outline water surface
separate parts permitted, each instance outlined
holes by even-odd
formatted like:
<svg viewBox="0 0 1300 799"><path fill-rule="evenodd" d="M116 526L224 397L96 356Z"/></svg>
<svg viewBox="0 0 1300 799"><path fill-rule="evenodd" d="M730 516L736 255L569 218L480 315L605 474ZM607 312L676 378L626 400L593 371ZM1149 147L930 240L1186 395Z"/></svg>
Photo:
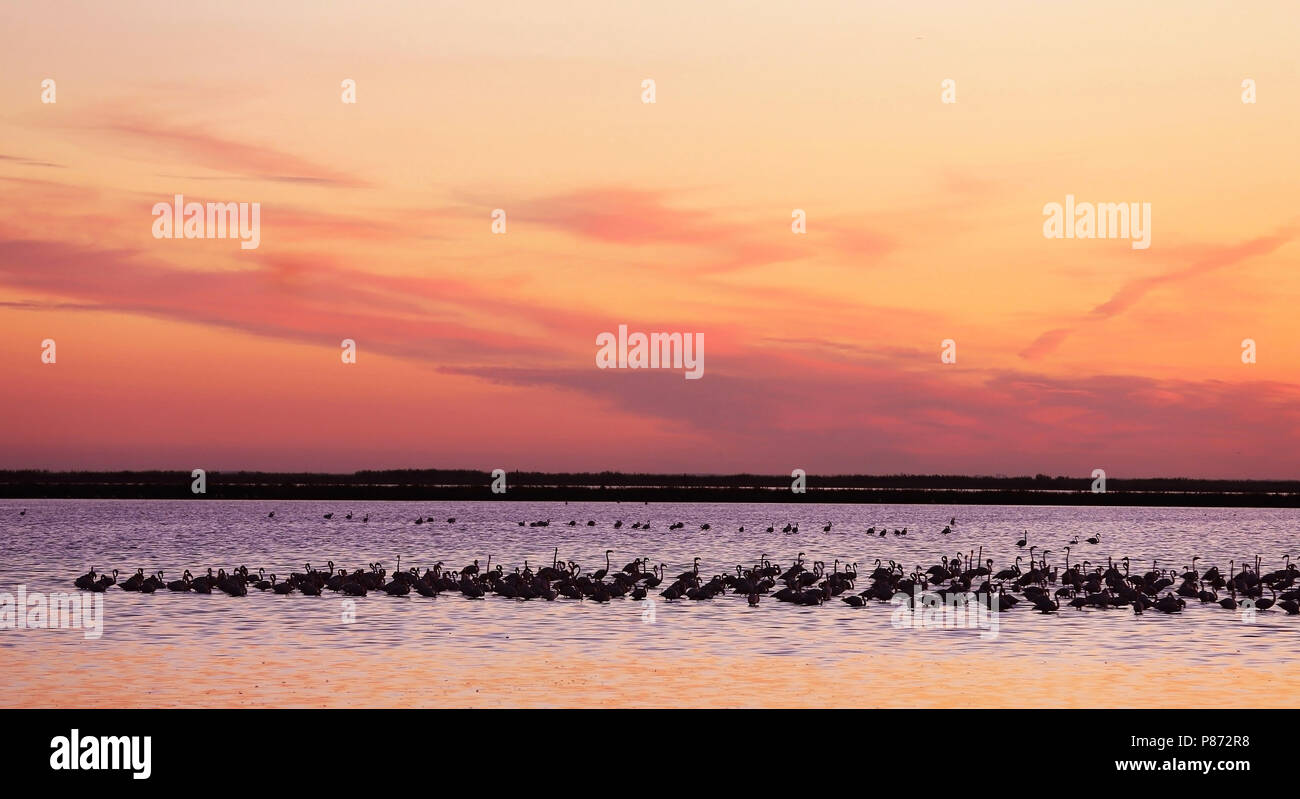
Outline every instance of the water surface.
<svg viewBox="0 0 1300 799"><path fill-rule="evenodd" d="M369 596L356 599L350 623L341 596L323 596L140 594L111 589L104 596L104 636L88 641L77 630L1 630L0 647L11 671L0 704L270 704L474 704L486 689L499 704L597 704L622 695L630 704L787 704L923 705L1005 704L1017 701L1017 681L1036 679L1115 704L1151 704L1175 688L1201 704L1266 704L1282 685L1294 685L1300 620L1273 610L1245 623L1239 614L1191 601L1183 615L1066 609L1048 617L1022 606L1000 616L996 638L973 630L896 629L889 605L798 607L766 599L758 609L732 594L708 602L656 602L651 624L642 603L557 601ZM1071 562L1131 557L1134 571L1146 571L1153 560L1182 569L1198 554L1200 569L1261 556L1267 569L1281 568L1283 554L1295 554L1300 511L1293 509L781 504L453 503L379 502L32 500L0 504L0 592L73 590L70 581L88 568L180 572L241 565L282 575L330 560L352 569L380 560L384 565L461 567L477 559L506 567L549 565L554 550L593 571L611 548L614 569L642 555L677 575L699 555L704 575L754 563L762 553L784 566L797 556L872 569L877 558L925 568L947 555L982 550L1000 569L1013 561L1022 535L1063 567L1069 540L1100 536L1100 544L1071 546ZM964 689L947 693L942 675L966 666ZM1165 686L1132 678L1155 668L1170 676ZM868 526L908 529L907 537L866 535ZM655 686L691 691L688 697L668 696ZM519 527L518 521L547 520L549 528ZM939 532L953 515L959 520L949 536ZM800 524L797 535L780 532L790 521ZM1235 670L1249 686L1222 679ZM651 531L631 530L633 522L650 522Z"/></svg>

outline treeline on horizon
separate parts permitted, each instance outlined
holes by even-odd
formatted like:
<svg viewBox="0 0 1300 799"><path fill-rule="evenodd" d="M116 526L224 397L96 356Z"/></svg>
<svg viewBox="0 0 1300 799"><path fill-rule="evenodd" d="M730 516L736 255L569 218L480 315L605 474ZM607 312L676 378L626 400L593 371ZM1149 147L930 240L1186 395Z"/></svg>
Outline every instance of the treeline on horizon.
<svg viewBox="0 0 1300 799"><path fill-rule="evenodd" d="M493 480L490 471L459 469L402 469L398 470L366 470L349 473L233 471L208 470L205 475L210 486L392 487L487 488ZM807 474L807 488L810 493L819 489L871 489L963 491L1091 492L1093 477L1052 476L1041 474L1030 476L911 474L865 475L823 475ZM735 474L682 474L615 472L557 472L509 471L506 478L509 490L531 487L694 489L789 489L792 479L789 475ZM170 470L116 471L0 470L0 487L10 490L20 487L124 486L184 486L187 493L192 478L189 471ZM1106 492L1132 492L1300 494L1300 480L1247 480L1184 478L1106 478Z"/></svg>

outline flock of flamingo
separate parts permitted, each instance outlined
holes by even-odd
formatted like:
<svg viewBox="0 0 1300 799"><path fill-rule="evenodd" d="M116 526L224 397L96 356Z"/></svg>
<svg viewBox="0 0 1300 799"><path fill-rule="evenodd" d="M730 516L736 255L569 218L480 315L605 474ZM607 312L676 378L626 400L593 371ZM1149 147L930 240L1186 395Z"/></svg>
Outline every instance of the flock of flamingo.
<svg viewBox="0 0 1300 799"><path fill-rule="evenodd" d="M666 600L711 600L728 594L745 596L750 606L758 606L764 597L797 605L822 605L837 598L853 607L892 602L900 593L910 601L920 594L971 595L1007 612L1023 602L1040 613L1055 613L1065 605L1079 610L1129 608L1139 614L1147 610L1178 614L1192 601L1233 610L1246 606L1262 612L1275 608L1300 616L1300 568L1285 554L1281 570L1265 571L1259 557L1229 564L1226 576L1217 565L1200 572L1197 555L1183 569L1161 567L1154 561L1148 571L1132 570L1128 557L1098 565L1087 560L1070 563L1071 546L1065 546L1064 565L1049 564L1046 551L1030 545L1027 565L1023 555L1001 570L979 550L942 557L938 563L909 570L899 562L876 560L873 570L862 575L857 564L835 561L829 572L824 561L807 561L801 551L788 567L771 561L764 552L751 564L712 574L702 573L698 556L690 569L671 576L665 565L640 556L616 570L606 549L604 567L588 572L577 562L560 558L557 547L550 564L536 569L527 562L508 571L489 556L482 569L478 560L459 569L446 569L440 560L422 571L417 567L402 569L400 555L391 574L381 562L348 571L329 560L324 571L309 565L283 579L260 568L253 572L246 566L211 569L196 576L187 568L179 579L167 581L162 570L147 575L142 567L120 583L118 569L104 575L93 568L73 581L78 589L102 592L113 586L137 593L171 592L246 596L250 589L284 595L295 593L319 597L326 590L353 597L380 591L391 596L436 597L443 593L479 600L490 594L516 600L565 598L603 603L619 598L644 601L653 592ZM907 535L907 529L867 528L868 536ZM1028 533L1014 544L1022 550L1028 545ZM549 527L550 520L526 523L534 527ZM783 532L797 532L798 524L787 524ZM634 523L631 529L650 529L650 524ZM682 529L686 524L675 521L668 529ZM1099 535L1084 540L1088 544L1099 544ZM951 534L955 518L941 532Z"/></svg>

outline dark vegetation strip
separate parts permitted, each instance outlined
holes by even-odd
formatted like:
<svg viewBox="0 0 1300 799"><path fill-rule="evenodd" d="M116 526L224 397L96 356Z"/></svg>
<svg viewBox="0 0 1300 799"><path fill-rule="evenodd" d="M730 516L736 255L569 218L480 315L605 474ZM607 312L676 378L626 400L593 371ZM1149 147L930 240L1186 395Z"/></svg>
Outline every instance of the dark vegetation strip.
<svg viewBox="0 0 1300 799"><path fill-rule="evenodd" d="M467 470L403 470L363 471L347 474L207 471L205 495L191 494L189 471L62 472L22 470L0 472L0 498L245 499L467 501L785 502L967 504L1112 505L1256 507L1300 507L1300 481L1267 480L1259 481L1209 480L1178 478L1108 479L1106 493L1092 493L1092 477L917 475L807 475L807 493L793 494L789 476L740 474L736 475L508 472L506 494L492 494L490 472Z"/></svg>

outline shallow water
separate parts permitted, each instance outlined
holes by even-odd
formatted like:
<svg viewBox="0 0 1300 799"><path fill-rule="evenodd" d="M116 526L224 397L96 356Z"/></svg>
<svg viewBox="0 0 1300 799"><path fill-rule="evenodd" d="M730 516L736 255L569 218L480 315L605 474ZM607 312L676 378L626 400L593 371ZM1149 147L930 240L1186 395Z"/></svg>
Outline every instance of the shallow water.
<svg viewBox="0 0 1300 799"><path fill-rule="evenodd" d="M468 600L449 594L433 599L375 594L355 600L355 620L346 622L343 597L252 592L245 598L159 592L149 596L111 588L104 596L104 636L88 641L79 630L0 629L0 654L10 666L0 704L137 704L240 703L245 689L261 703L472 704L476 682L510 681L506 704L561 704L587 704L616 690L655 705L654 679L673 685L675 668L686 662L743 665L737 681L776 680L767 693L750 695L721 679L693 686L692 704L819 704L819 688L798 676L800 668L890 670L930 663L1034 663L1061 670L1092 667L1121 677L1156 664L1175 673L1235 669L1293 679L1300 620L1272 610L1245 622L1240 614L1192 601L1181 615L1068 609L1047 617L1022 606L999 616L996 637L978 629L898 629L890 605L797 607L767 599L756 609L730 594L709 602L655 602L652 624L643 603L623 599L610 602ZM458 569L477 558L507 567L549 564L554 547L590 571L603 566L607 547L615 570L638 556L665 563L670 576L686 570L698 554L704 575L754 563L762 553L784 566L802 551L808 560L855 562L869 572L876 558L927 567L943 556L982 548L1000 570L1020 554L1013 543L1024 534L1063 567L1069 539L1101 535L1100 544L1072 546L1071 561L1131 557L1134 571L1146 571L1153 560L1182 569L1198 554L1200 569L1261 556L1266 570L1281 568L1283 555L1297 552L1300 511L1291 509L777 504L453 503L32 500L0 503L0 592L75 592L70 581L90 568L157 571L177 579L182 571L246 565L282 575L331 560L352 570L379 559L387 568L444 564ZM591 683L586 692L568 692L557 681L566 669L634 662L655 663L655 669ZM351 677L308 697L300 672L316 660L334 670L357 669ZM857 698L852 683L835 687L836 702L907 705L907 697L868 688ZM922 697L924 685L910 683L918 704L945 704L940 682ZM867 537L866 527L908 528L908 536ZM101 676L93 691L69 676L80 669L83 677ZM550 518L550 528L519 527L516 522ZM939 533L951 515L959 520L950 536ZM780 533L786 522L799 522L799 534ZM650 532L629 529L632 522L651 522ZM432 524L413 525L416 516L433 517Z"/></svg>

